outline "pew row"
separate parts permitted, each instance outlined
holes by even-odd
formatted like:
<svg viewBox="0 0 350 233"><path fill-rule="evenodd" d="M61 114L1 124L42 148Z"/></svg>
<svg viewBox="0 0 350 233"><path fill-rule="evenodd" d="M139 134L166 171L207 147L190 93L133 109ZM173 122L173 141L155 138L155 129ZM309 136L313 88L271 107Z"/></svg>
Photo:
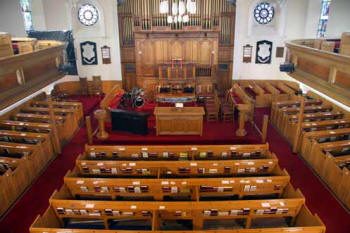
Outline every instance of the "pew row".
<svg viewBox="0 0 350 233"><path fill-rule="evenodd" d="M41 161L43 156L45 156L41 148L40 142L35 145L26 145L14 143L0 142L0 183L1 187L0 192L0 215L4 214L10 206L23 192L32 182L38 175L43 168L42 165L43 165Z"/></svg>
<svg viewBox="0 0 350 233"><path fill-rule="evenodd" d="M315 171L325 182L341 201L350 209L350 195L348 191L350 188L350 174L349 169L350 159L350 136L349 129L339 129L337 130L314 132L313 136L310 135L304 142L308 145L302 150L304 159L305 159Z"/></svg>
<svg viewBox="0 0 350 233"><path fill-rule="evenodd" d="M223 202L219 201L173 202L155 201L143 202L127 201L129 202L109 201L75 200L65 188L53 194L50 200L50 207L42 217L38 217L31 227L30 232L76 232L72 229L83 232L116 232L116 230L127 230L134 233L140 229L152 232L166 231L177 232L185 230L192 232L198 230L209 232L216 230L224 231L229 228L231 232L284 232L288 231L309 232L317 232L324 233L325 229L318 216L313 216L304 204L305 200L300 191L289 186L280 198L276 199L252 200L239 200Z"/></svg>
<svg viewBox="0 0 350 233"><path fill-rule="evenodd" d="M86 159L117 160L189 160L208 160L219 159L217 160L233 159L266 158L271 156L268 143L264 144L258 145L191 145L187 146L185 145L177 146L179 145L156 146L96 146L86 145L84 154Z"/></svg>
<svg viewBox="0 0 350 233"><path fill-rule="evenodd" d="M296 100L289 100L287 101L276 101L272 102L271 109L271 121L275 126L279 115L278 111L285 108L296 107L300 107L300 101ZM305 100L305 106L314 106L321 105L322 103L322 101L318 99L314 100Z"/></svg>
<svg viewBox="0 0 350 233"><path fill-rule="evenodd" d="M188 198L193 201L211 197L232 198L242 199L245 197L262 196L266 195L273 196L280 196L289 183L290 179L288 173L276 166L270 175L262 177L258 176L254 177L234 178L229 177L223 178L185 178L177 179L153 178L131 179L119 178L103 178L87 177L80 173L76 167L72 172L68 172L64 179L64 183L74 197L87 197L91 198L95 197L104 198L111 200L121 199L125 200L129 197L138 199L147 198L159 201L171 198Z"/></svg>

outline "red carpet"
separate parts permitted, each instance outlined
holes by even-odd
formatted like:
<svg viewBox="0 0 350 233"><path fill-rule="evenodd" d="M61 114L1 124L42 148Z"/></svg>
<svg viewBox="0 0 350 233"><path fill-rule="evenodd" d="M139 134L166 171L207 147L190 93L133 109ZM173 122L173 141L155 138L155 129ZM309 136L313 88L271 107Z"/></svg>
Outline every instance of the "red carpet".
<svg viewBox="0 0 350 233"><path fill-rule="evenodd" d="M287 169L291 176L293 185L298 188L303 192L307 199L306 203L313 213L317 213L325 223L327 228L327 233L350 233L350 215L341 206L304 163L300 160L298 156L292 154L290 147L287 143L270 124L268 134L268 140L271 150L276 153L279 158L280 167ZM79 153L83 151L86 140L86 131L84 126L68 145L64 149L62 153L57 159L52 162L48 168L40 177L0 223L1 232L12 233L27 233L31 224L39 213L42 214L49 204L48 200L54 190L59 188L63 183L63 178L67 171L75 166L75 160ZM231 134L231 129L227 129L223 123L223 128L215 128L217 125L210 130L217 131L213 139L218 135L225 134ZM266 109L262 109L257 112L257 121L261 124L262 113L266 113ZM197 143L197 141L191 141L191 145ZM144 139L138 143L144 143Z"/></svg>
<svg viewBox="0 0 350 233"><path fill-rule="evenodd" d="M111 145L120 144L128 145L137 144L143 144L148 145L163 144L256 144L261 143L261 139L257 136L257 132L249 125L246 127L248 135L244 137L235 136L235 132L237 129L237 124L229 123L204 122L203 129L203 136L156 136L156 131L153 127L149 129L149 134L145 136L133 134L125 132L112 132L110 123L107 125L106 130L110 135L108 139L103 141L98 140L94 140L94 144L100 145L105 144Z"/></svg>
<svg viewBox="0 0 350 233"><path fill-rule="evenodd" d="M279 164L282 168L286 168L291 177L291 182L295 188L299 188L305 196L306 200L306 204L312 212L318 214L326 226L327 233L350 233L350 213L346 211L309 168L297 155L293 154L290 145L282 138L274 127L269 123L267 139L270 145L270 150L278 155ZM263 108L256 111L256 121L260 126L262 123L262 118L263 114L269 114L269 109Z"/></svg>

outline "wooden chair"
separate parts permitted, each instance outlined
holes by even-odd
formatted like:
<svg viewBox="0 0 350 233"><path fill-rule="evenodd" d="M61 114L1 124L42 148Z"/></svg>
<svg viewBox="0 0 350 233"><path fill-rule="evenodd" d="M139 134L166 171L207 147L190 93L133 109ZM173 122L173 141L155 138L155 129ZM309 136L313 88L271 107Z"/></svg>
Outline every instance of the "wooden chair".
<svg viewBox="0 0 350 233"><path fill-rule="evenodd" d="M88 85L87 77L79 77L80 91L78 92L82 95L87 95L89 94L89 90Z"/></svg>
<svg viewBox="0 0 350 233"><path fill-rule="evenodd" d="M208 122L217 122L219 119L219 112L220 108L219 101L217 95L217 94L215 91L213 98L208 98L204 99L205 108L206 114L206 118Z"/></svg>
<svg viewBox="0 0 350 233"><path fill-rule="evenodd" d="M102 83L101 76L93 76L92 79L93 79L89 88L89 95L101 95L103 93L102 88Z"/></svg>
<svg viewBox="0 0 350 233"><path fill-rule="evenodd" d="M230 102L223 100L222 99L220 106L220 110L221 120L224 122L230 122L234 121L234 107Z"/></svg>

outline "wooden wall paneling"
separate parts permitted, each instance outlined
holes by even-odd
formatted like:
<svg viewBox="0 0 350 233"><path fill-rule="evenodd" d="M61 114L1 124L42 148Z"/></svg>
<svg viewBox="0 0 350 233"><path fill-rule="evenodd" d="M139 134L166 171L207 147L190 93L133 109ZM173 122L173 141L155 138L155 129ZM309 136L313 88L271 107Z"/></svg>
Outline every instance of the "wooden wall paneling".
<svg viewBox="0 0 350 233"><path fill-rule="evenodd" d="M225 60L231 68L235 25L234 21L235 11L235 5L230 4L223 0L212 1L210 0L197 0L197 14L191 15L189 24L166 25L166 17L160 16L158 7L159 1L150 1L128 0L124 4L118 8L119 17L122 17L120 24L121 43L122 51L122 56L129 56L125 58L122 57L122 62L132 62L132 58L130 55L130 50L124 48L131 47L135 47L134 60L136 65L137 83L142 89L143 77L158 77L158 64L169 62L173 59L179 58L186 62L192 62L199 65L204 65L204 74L209 67L214 81L216 65ZM230 81L232 74L225 74L220 86L225 87ZM130 78L124 71L123 76L124 83L132 83L133 80L124 81ZM134 44L124 42L126 41L132 41L133 38ZM130 84L125 84L124 88L128 88ZM222 45L232 47L226 47L221 50Z"/></svg>
<svg viewBox="0 0 350 233"><path fill-rule="evenodd" d="M348 73L343 72L339 71L337 71L336 79L335 80L335 84L343 88L346 88L350 90L350 74Z"/></svg>
<svg viewBox="0 0 350 233"><path fill-rule="evenodd" d="M128 91L130 90L137 85L136 78L136 67L135 63L126 63L122 64L123 85L123 89Z"/></svg>
<svg viewBox="0 0 350 233"><path fill-rule="evenodd" d="M184 55L183 57L184 51L183 44L181 40L182 39L177 40L172 39L170 42L170 46L171 56L170 60L173 59L183 59Z"/></svg>
<svg viewBox="0 0 350 233"><path fill-rule="evenodd" d="M318 64L317 64L313 61L307 59L301 58L298 59L298 64L299 68L304 70L315 75L316 75L324 80L328 80L330 69L322 65Z"/></svg>

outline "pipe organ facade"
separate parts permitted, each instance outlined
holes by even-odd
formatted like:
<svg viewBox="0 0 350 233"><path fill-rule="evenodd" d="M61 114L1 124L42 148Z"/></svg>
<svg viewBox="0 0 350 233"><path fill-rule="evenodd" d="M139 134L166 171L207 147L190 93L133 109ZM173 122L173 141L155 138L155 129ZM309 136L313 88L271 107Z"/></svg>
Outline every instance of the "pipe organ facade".
<svg viewBox="0 0 350 233"><path fill-rule="evenodd" d="M179 60L184 64L192 63L195 67L195 82L196 88L203 89L203 87L216 88L220 91L225 91L231 87L235 21L235 5L230 4L225 0L198 0L194 1L196 5L194 14L188 14L188 20L179 22L169 22L168 18L171 14L174 5L179 4L179 0L169 1L169 6L168 14L161 14L160 6L161 0L126 0L124 3L119 5L118 9L120 41L122 64L123 85L125 89L129 90L136 85L146 90L154 90L156 86L160 84L160 78L164 84L164 75L160 75L159 71L161 66L165 63L170 63L174 60ZM168 74L178 72L174 69L184 69L176 66L170 66ZM168 76L169 84L174 81L178 84L177 80ZM181 82L187 85L186 79ZM186 78L177 76L176 79Z"/></svg>

